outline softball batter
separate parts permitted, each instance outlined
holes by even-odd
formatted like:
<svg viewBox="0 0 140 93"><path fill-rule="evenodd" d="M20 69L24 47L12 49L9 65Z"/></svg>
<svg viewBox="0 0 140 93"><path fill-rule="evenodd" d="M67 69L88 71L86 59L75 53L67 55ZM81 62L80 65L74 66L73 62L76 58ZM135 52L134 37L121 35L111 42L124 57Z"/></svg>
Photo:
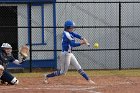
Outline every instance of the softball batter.
<svg viewBox="0 0 140 93"><path fill-rule="evenodd" d="M50 74L46 75L45 76L45 81L43 82L48 83L47 79L52 77L59 76L65 74L68 70L70 63L74 66L77 70L89 83L94 84L94 83L88 76L81 67L77 60L72 52L72 48L75 47L82 46L80 45L86 44L86 43L81 36L73 32L74 26L75 28L75 23L73 21L69 20L67 20L64 25L64 30L62 34L62 45L61 60L61 69L60 71L56 71ZM75 42L75 38L81 39L80 40L80 42L79 43Z"/></svg>

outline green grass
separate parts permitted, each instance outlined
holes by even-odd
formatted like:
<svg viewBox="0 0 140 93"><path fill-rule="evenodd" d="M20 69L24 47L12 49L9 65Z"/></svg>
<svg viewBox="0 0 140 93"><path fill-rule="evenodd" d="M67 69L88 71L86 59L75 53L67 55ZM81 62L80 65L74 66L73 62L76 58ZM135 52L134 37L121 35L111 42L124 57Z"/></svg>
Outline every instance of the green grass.
<svg viewBox="0 0 140 93"><path fill-rule="evenodd" d="M140 77L140 69L136 69L138 70L94 70L88 71L90 70L84 71L90 76L136 76ZM17 77L42 77L44 73L45 75L45 72L34 72L32 73L15 73L14 75ZM80 76L77 71L68 71L66 75L67 76ZM48 72L46 73L50 73L52 72Z"/></svg>
<svg viewBox="0 0 140 93"><path fill-rule="evenodd" d="M98 70L96 71L96 70L91 72L89 71L86 72L91 76L140 76L140 70Z"/></svg>

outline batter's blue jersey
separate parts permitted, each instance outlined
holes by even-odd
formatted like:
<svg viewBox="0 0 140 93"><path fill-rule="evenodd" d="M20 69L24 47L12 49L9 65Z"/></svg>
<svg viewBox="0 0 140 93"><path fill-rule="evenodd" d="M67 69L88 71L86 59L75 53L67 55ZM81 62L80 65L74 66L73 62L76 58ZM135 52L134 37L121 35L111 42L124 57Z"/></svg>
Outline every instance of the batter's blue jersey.
<svg viewBox="0 0 140 93"><path fill-rule="evenodd" d="M62 51L66 51L71 52L72 51L72 47L76 47L82 45L80 43L76 43L75 40L75 38L81 39L83 38L79 35L73 32L71 32L63 31L62 36Z"/></svg>

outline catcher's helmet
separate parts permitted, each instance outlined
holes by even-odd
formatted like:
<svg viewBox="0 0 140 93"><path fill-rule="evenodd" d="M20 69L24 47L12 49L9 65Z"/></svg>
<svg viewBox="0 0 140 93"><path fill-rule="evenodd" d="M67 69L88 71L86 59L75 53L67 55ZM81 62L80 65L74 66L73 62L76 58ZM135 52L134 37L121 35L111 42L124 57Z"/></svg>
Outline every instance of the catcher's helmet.
<svg viewBox="0 0 140 93"><path fill-rule="evenodd" d="M71 20L67 20L64 25L64 26L66 29L69 28L73 28L75 25L75 23Z"/></svg>
<svg viewBox="0 0 140 93"><path fill-rule="evenodd" d="M1 47L2 48L12 48L10 44L6 43L3 43Z"/></svg>

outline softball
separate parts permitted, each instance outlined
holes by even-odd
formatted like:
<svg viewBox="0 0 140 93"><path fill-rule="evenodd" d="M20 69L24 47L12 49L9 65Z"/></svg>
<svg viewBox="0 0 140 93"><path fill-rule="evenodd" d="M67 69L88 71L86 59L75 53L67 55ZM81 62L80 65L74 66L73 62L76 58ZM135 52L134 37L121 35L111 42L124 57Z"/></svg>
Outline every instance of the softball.
<svg viewBox="0 0 140 93"><path fill-rule="evenodd" d="M94 43L93 47L95 48L99 48L99 44L97 43L98 42Z"/></svg>

